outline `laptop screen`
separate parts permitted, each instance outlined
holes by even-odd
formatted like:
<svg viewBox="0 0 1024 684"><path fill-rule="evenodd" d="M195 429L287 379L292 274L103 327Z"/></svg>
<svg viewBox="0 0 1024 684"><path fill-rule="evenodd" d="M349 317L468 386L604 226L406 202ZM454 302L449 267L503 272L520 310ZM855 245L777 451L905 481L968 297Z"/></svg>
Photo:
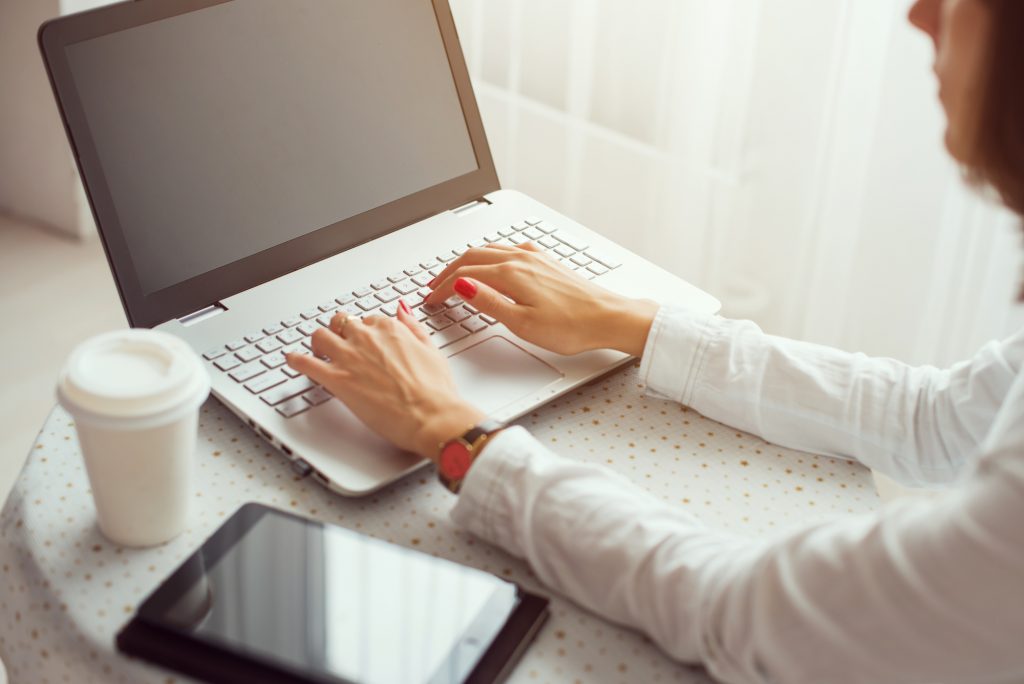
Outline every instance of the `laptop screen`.
<svg viewBox="0 0 1024 684"><path fill-rule="evenodd" d="M433 6L426 0L234 0L66 45L65 54L81 110L141 295L149 295L479 169L478 163ZM334 237L333 253L395 229L390 225L365 225Z"/></svg>

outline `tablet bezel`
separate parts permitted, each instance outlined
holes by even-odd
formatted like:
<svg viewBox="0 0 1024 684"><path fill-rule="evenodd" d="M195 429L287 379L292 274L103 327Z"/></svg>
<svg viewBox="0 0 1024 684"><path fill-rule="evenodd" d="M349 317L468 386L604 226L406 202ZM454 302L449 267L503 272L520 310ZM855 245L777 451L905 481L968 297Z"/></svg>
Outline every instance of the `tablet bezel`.
<svg viewBox="0 0 1024 684"><path fill-rule="evenodd" d="M424 0L432 3L478 168L468 173L327 226L148 295L140 284L72 76L65 51L68 45L221 4L229 0L164 0L123 2L45 22L39 29L38 41L47 72L114 279L129 323L133 326L151 327L193 313L224 299L437 214L462 205L499 189L500 185L450 8L446 0Z"/></svg>
<svg viewBox="0 0 1024 684"><path fill-rule="evenodd" d="M220 641L200 639L163 624L158 618L169 606L159 598L165 586L193 581L185 577L199 556L209 567L215 564L267 514L285 516L309 525L328 525L254 502L242 506L198 549L180 564L142 603L136 613L116 637L117 649L124 653L190 676L217 683L307 682L311 684L337 684L346 680L313 672L302 671L257 654L240 654ZM548 617L548 599L527 592L517 586L517 606L465 681L469 684L485 684L504 680Z"/></svg>

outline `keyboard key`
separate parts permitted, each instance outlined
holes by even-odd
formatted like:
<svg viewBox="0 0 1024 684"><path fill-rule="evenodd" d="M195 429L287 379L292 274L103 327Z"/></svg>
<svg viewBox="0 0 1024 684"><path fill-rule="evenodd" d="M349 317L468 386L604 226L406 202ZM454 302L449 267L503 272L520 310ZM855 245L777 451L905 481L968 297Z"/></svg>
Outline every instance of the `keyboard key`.
<svg viewBox="0 0 1024 684"><path fill-rule="evenodd" d="M434 268L438 265L438 261L434 260L428 260L420 263L419 265L422 269L427 270Z"/></svg>
<svg viewBox="0 0 1024 684"><path fill-rule="evenodd" d="M206 351L202 356L208 360L213 360L218 358L222 356L226 353L226 349L223 345L219 347Z"/></svg>
<svg viewBox="0 0 1024 684"><path fill-rule="evenodd" d="M430 288L424 287L417 291L417 295L424 299L430 296L433 292Z"/></svg>
<svg viewBox="0 0 1024 684"><path fill-rule="evenodd" d="M491 243L497 242L502 239L503 235L497 232L485 236L483 238L486 242Z"/></svg>
<svg viewBox="0 0 1024 684"><path fill-rule="evenodd" d="M420 273L422 269L418 267L412 267L414 268L405 269L404 272L407 276L414 276Z"/></svg>
<svg viewBox="0 0 1024 684"><path fill-rule="evenodd" d="M459 306L464 302L459 296L453 295L444 301L443 305L447 308L451 308Z"/></svg>
<svg viewBox="0 0 1024 684"><path fill-rule="evenodd" d="M244 339L250 343L254 343L264 338L265 335L261 332L257 332L252 334L246 335Z"/></svg>
<svg viewBox="0 0 1024 684"><path fill-rule="evenodd" d="M407 280L394 285L394 290L395 290L402 295L406 295L411 293L418 289L418 284L412 281Z"/></svg>
<svg viewBox="0 0 1024 684"><path fill-rule="evenodd" d="M392 283L396 283L401 281L405 279L406 275L403 273L393 273L386 278Z"/></svg>
<svg viewBox="0 0 1024 684"><path fill-rule="evenodd" d="M281 324L285 327L293 327L299 325L302 321L301 317L292 317L281 321Z"/></svg>
<svg viewBox="0 0 1024 684"><path fill-rule="evenodd" d="M556 239L578 251L582 251L588 248L589 246L587 242L581 238L562 231L559 231L553 234Z"/></svg>
<svg viewBox="0 0 1024 684"><path fill-rule="evenodd" d="M610 270L602 264L592 263L588 266L588 270L596 275L602 275L608 272Z"/></svg>
<svg viewBox="0 0 1024 684"><path fill-rule="evenodd" d="M389 287L391 283L386 279L376 281L371 283L370 287L374 290L380 290Z"/></svg>
<svg viewBox="0 0 1024 684"><path fill-rule="evenodd" d="M319 312L328 312L338 308L338 304L333 300L322 303L318 305Z"/></svg>
<svg viewBox="0 0 1024 684"><path fill-rule="evenodd" d="M529 224L523 222L516 224L512 225L512 228L516 231L522 231L529 227Z"/></svg>
<svg viewBox="0 0 1024 684"><path fill-rule="evenodd" d="M286 382L289 378L283 373L274 369L274 371L266 373L248 382L244 385L251 393L258 394L266 390Z"/></svg>
<svg viewBox="0 0 1024 684"><path fill-rule="evenodd" d="M299 371L295 370L288 366L285 366L280 369L289 377L292 378L297 377L302 374Z"/></svg>
<svg viewBox="0 0 1024 684"><path fill-rule="evenodd" d="M312 338L307 338L303 340L302 345L304 347L310 351L312 351L312 347L313 343Z"/></svg>
<svg viewBox="0 0 1024 684"><path fill-rule="evenodd" d="M443 348L470 335L470 331L460 326L452 325L451 327L437 332L431 336L438 348Z"/></svg>
<svg viewBox="0 0 1024 684"><path fill-rule="evenodd" d="M455 322L459 322L468 318L473 314L461 306L452 309L446 312L445 316Z"/></svg>
<svg viewBox="0 0 1024 684"><path fill-rule="evenodd" d="M298 329L289 329L279 334L277 338L281 343L286 345L295 343L302 339L303 335Z"/></svg>
<svg viewBox="0 0 1024 684"><path fill-rule="evenodd" d="M528 216L530 217L526 217L525 221L528 225L532 226L541 223L541 219L537 217L533 216Z"/></svg>
<svg viewBox="0 0 1024 684"><path fill-rule="evenodd" d="M431 315L424 311L422 307L417 308L413 309L413 313L417 321L422 322Z"/></svg>
<svg viewBox="0 0 1024 684"><path fill-rule="evenodd" d="M468 248L480 248L487 244L484 239L476 239L467 243Z"/></svg>
<svg viewBox="0 0 1024 684"><path fill-rule="evenodd" d="M547 234L554 233L557 229L557 227L549 223L543 222L535 226L538 229Z"/></svg>
<svg viewBox="0 0 1024 684"><path fill-rule="evenodd" d="M336 312L331 312L329 313L323 314L316 319L319 324L324 327L329 327L330 323L334 316Z"/></svg>
<svg viewBox="0 0 1024 684"><path fill-rule="evenodd" d="M231 351L236 351L243 347L247 344L244 340L239 339L226 344L227 349Z"/></svg>
<svg viewBox="0 0 1024 684"><path fill-rule="evenodd" d="M583 270L579 273L584 279L588 280L592 280L597 276L593 273L588 270Z"/></svg>
<svg viewBox="0 0 1024 684"><path fill-rule="evenodd" d="M475 333L487 328L487 323L479 318L473 317L466 320L461 325L472 333Z"/></svg>
<svg viewBox="0 0 1024 684"><path fill-rule="evenodd" d="M291 353L306 353L306 349L303 344L308 338L303 338L303 343L299 343L299 342L288 345L280 350L280 353L287 355Z"/></svg>
<svg viewBox="0 0 1024 684"><path fill-rule="evenodd" d="M364 287L353 291L353 295L357 298L363 298L371 294L372 294L373 289L368 287Z"/></svg>
<svg viewBox="0 0 1024 684"><path fill-rule="evenodd" d="M245 382L263 373L268 369L259 362L253 362L244 365L230 372L229 376L237 382Z"/></svg>
<svg viewBox="0 0 1024 684"><path fill-rule="evenodd" d="M591 250L587 250L586 255L590 258L602 264L611 270L621 266L621 262L613 258L602 253Z"/></svg>
<svg viewBox="0 0 1024 684"><path fill-rule="evenodd" d="M539 230L535 228L531 227L523 231L521 234L533 240L538 240L545 235Z"/></svg>
<svg viewBox="0 0 1024 684"><path fill-rule="evenodd" d="M428 273L422 273L413 277L411 282L412 282L419 286L424 287L428 285L432 282L434 277Z"/></svg>
<svg viewBox="0 0 1024 684"><path fill-rule="evenodd" d="M278 351L267 355L260 360L262 364L271 369L280 367L286 363L286 358L282 352Z"/></svg>
<svg viewBox="0 0 1024 684"><path fill-rule="evenodd" d="M286 418L291 418L309 409L311 405L300 397L297 397L276 407L277 412Z"/></svg>
<svg viewBox="0 0 1024 684"><path fill-rule="evenodd" d="M591 264L592 260L581 253L571 256L571 261L581 267L587 266Z"/></svg>
<svg viewBox="0 0 1024 684"><path fill-rule="evenodd" d="M497 323L497 319L491 316L484 314L480 314L480 318L489 325L493 325Z"/></svg>
<svg viewBox="0 0 1024 684"><path fill-rule="evenodd" d="M456 254L453 252L448 252L450 253L438 255L436 258L440 262L446 263L452 261L456 258Z"/></svg>
<svg viewBox="0 0 1024 684"><path fill-rule="evenodd" d="M563 257L569 257L575 254L576 252L575 250L567 245L562 245L554 249L555 253Z"/></svg>
<svg viewBox="0 0 1024 684"><path fill-rule="evenodd" d="M388 316L393 317L397 315L398 303L394 301L383 305L379 310L383 314Z"/></svg>
<svg viewBox="0 0 1024 684"><path fill-rule="evenodd" d="M377 307L382 303L375 297L369 296L361 299L356 302L357 306L364 311L369 311Z"/></svg>
<svg viewBox="0 0 1024 684"><path fill-rule="evenodd" d="M267 335L275 335L282 330L283 330L283 326L276 324L274 324L263 328L263 332Z"/></svg>
<svg viewBox="0 0 1024 684"><path fill-rule="evenodd" d="M302 376L289 380L285 383L262 394L261 399L269 405L274 406L290 398L303 393L316 386L314 382L305 376Z"/></svg>
<svg viewBox="0 0 1024 684"><path fill-rule="evenodd" d="M228 356L217 360L214 364L216 367L222 371L229 371L239 366L243 362L234 356Z"/></svg>
<svg viewBox="0 0 1024 684"><path fill-rule="evenodd" d="M241 361L246 362L252 361L262 355L262 351L253 346L247 346L236 352L236 355Z"/></svg>
<svg viewBox="0 0 1024 684"><path fill-rule="evenodd" d="M550 236L544 236L537 242L542 246L549 249L554 248L562 244Z"/></svg>
<svg viewBox="0 0 1024 684"><path fill-rule="evenodd" d="M317 406L330 400L332 396L329 392L322 387L317 387L301 395L303 396L301 397L307 402L313 406Z"/></svg>
<svg viewBox="0 0 1024 684"><path fill-rule="evenodd" d="M313 319L320 315L321 311L315 308L305 310L300 313L301 318L306 320Z"/></svg>
<svg viewBox="0 0 1024 684"><path fill-rule="evenodd" d="M336 300L337 304L343 306L351 303L355 301L356 297L350 293L336 297L335 302Z"/></svg>
<svg viewBox="0 0 1024 684"><path fill-rule="evenodd" d="M520 245L530 241L528 238L524 237L520 234L515 234L507 239L514 245Z"/></svg>
<svg viewBox="0 0 1024 684"><path fill-rule="evenodd" d="M468 247L461 247L453 250L451 251L458 256L462 256L464 254L468 251Z"/></svg>
<svg viewBox="0 0 1024 684"><path fill-rule="evenodd" d="M473 306L469 304L464 304L463 307L471 313L474 314L478 313L478 310Z"/></svg>
<svg viewBox="0 0 1024 684"><path fill-rule="evenodd" d="M445 315L436 315L426 320L426 324L433 329L438 331L443 330L453 325L455 323Z"/></svg>
<svg viewBox="0 0 1024 684"><path fill-rule="evenodd" d="M269 353L281 348L282 344L278 339L280 336L290 334L296 334L300 336L302 334L290 329L279 335L278 338L268 338L256 344L258 349L264 353Z"/></svg>
<svg viewBox="0 0 1024 684"><path fill-rule="evenodd" d="M498 234L504 237L508 237L514 234L515 230L510 227L508 228L503 228L498 230Z"/></svg>
<svg viewBox="0 0 1024 684"><path fill-rule="evenodd" d="M442 313L446 308L444 305L432 304L423 304L422 309L427 315L432 316Z"/></svg>
<svg viewBox="0 0 1024 684"><path fill-rule="evenodd" d="M316 318L317 322L311 321L305 321L294 329L298 330L302 335L307 336L312 334L319 327L318 323L321 317ZM334 314L324 314L323 316L328 316L328 326L329 324L329 318Z"/></svg>
<svg viewBox="0 0 1024 684"><path fill-rule="evenodd" d="M380 291L375 294L375 297L384 303L391 302L399 298L400 294L396 292L394 288L390 288Z"/></svg>

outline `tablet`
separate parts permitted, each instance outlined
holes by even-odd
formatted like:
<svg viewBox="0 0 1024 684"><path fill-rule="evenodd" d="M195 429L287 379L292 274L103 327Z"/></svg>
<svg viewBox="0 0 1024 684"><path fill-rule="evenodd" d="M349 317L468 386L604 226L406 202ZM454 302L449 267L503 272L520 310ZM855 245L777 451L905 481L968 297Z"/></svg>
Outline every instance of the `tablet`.
<svg viewBox="0 0 1024 684"><path fill-rule="evenodd" d="M487 573L339 528L252 503L242 507L145 600L116 638L120 651L209 682L299 682L369 684L400 682L438 684L502 681L548 616L548 601Z"/></svg>

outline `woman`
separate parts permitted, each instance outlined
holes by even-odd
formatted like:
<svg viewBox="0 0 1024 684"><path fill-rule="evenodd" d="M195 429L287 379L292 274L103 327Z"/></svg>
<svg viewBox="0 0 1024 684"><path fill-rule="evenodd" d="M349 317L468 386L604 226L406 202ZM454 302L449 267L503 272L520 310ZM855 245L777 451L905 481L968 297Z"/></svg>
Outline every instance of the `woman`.
<svg viewBox="0 0 1024 684"><path fill-rule="evenodd" d="M902 503L872 514L812 527L769 541L736 538L709 530L683 511L653 499L604 468L559 459L518 426L495 432L473 454L452 516L477 535L527 560L544 582L599 614L644 631L681 662L703 662L715 676L730 682L1024 682L1024 334L984 347L973 359L941 372L764 335L755 325L621 298L577 277L528 246L472 249L437 277L429 303L457 294L528 340L562 354L607 346L642 357L640 375L650 393L683 402L708 416L788 447L852 458L911 484L964 481L940 501ZM934 39L949 151L977 180L994 188L1014 211L1024 212L1024 5L1019 0L918 0L910 21ZM289 364L325 385L372 427L403 447L437 461L440 449L486 418L457 395L445 361L406 308L396 319L336 320L314 336L314 351L332 362L296 355Z"/></svg>

